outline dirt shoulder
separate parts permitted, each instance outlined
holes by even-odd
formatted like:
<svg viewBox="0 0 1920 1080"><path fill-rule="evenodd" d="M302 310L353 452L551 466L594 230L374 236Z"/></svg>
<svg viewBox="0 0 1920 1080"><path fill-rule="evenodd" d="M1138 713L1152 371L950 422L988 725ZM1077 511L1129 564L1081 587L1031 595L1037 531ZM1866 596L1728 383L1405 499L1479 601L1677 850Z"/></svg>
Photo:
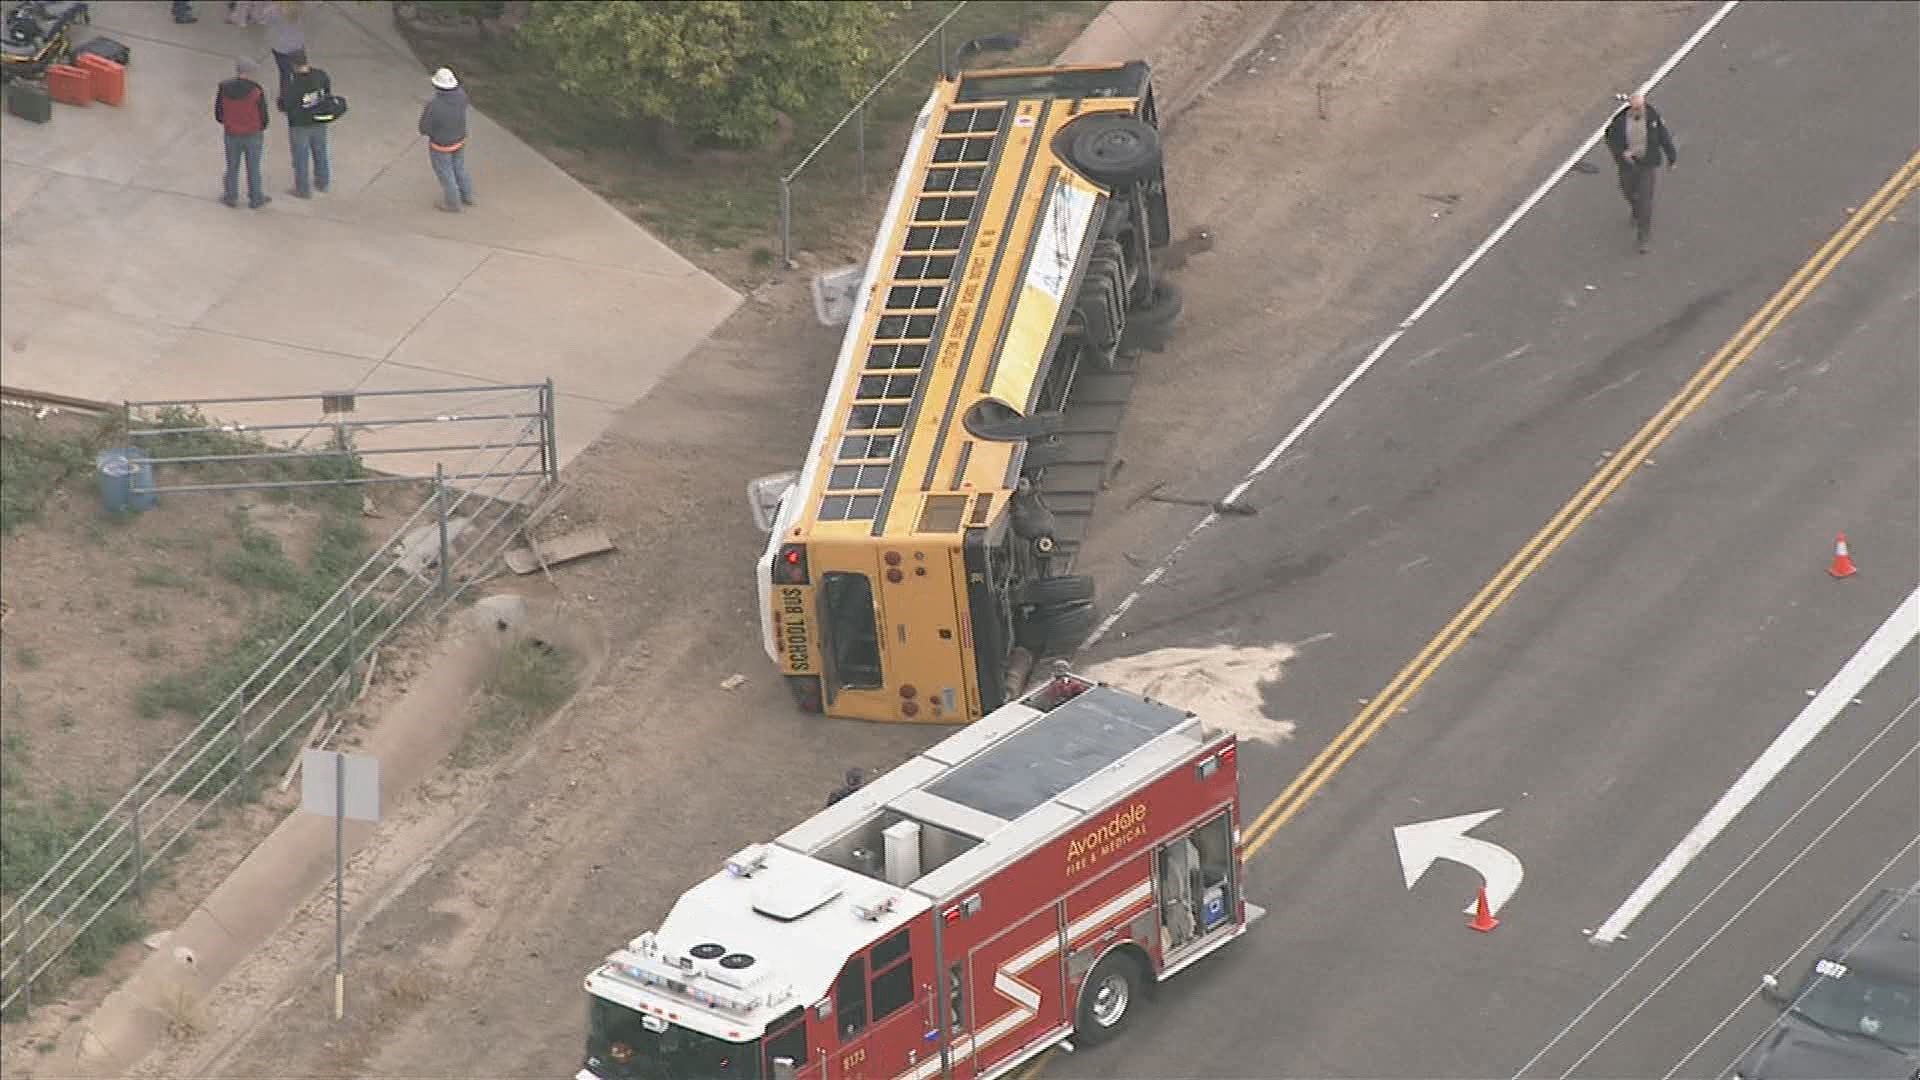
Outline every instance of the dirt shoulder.
<svg viewBox="0 0 1920 1080"><path fill-rule="evenodd" d="M363 856L370 880L386 868L397 883L363 887L354 899L348 1023L329 1021L328 936L321 912L306 912L209 1002L210 1029L144 1064L142 1075L554 1075L572 1068L582 1041L579 979L610 947L658 921L675 896L743 843L770 835L815 809L844 767L887 768L942 732L829 722L794 713L757 647L749 569L759 546L741 503L747 478L789 467L806 442L839 336L808 318L804 281L789 279L763 291L581 458L572 471L571 523L605 523L620 551L555 573L556 604L610 645L602 675L497 772L438 780L404 809ZM1305 3L1292 5L1269 49L1251 56L1169 132L1178 224L1212 225L1217 246L1181 272L1189 303L1186 336L1154 365L1127 431L1128 483L1189 474L1203 462L1236 458L1247 431L1296 406L1304 374L1450 252L1466 249L1503 201L1568 141L1568 117L1632 77L1672 24L1611 4L1482 5ZM1093 552L1104 582L1130 585L1127 552L1148 550L1178 518L1115 501L1103 510ZM1231 18L1209 48L1192 48L1188 70L1204 69L1245 25ZM1460 192L1462 204L1437 219L1423 193ZM747 681L729 692L719 686L735 672Z"/></svg>

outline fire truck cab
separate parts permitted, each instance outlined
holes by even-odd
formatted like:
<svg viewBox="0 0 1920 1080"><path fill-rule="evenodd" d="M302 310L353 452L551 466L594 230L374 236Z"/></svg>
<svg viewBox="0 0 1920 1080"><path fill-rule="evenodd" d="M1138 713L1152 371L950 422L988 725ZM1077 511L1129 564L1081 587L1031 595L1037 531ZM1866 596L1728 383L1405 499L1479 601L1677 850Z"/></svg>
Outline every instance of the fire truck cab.
<svg viewBox="0 0 1920 1080"><path fill-rule="evenodd" d="M677 901L660 928L633 939L588 975L589 1023L585 1063L575 1080L863 1080L998 1077L1065 1039L1094 1044L1119 1032L1140 1004L1142 992L1240 936L1264 912L1244 899L1236 741L1186 711L1064 673L925 751L768 843L749 845Z"/></svg>

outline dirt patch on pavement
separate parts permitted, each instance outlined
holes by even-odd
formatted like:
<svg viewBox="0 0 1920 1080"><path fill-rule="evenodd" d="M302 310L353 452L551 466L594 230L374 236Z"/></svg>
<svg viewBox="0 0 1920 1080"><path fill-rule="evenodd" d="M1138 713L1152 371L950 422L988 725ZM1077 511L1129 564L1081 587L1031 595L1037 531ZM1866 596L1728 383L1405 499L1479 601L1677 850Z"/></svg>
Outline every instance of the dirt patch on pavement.
<svg viewBox="0 0 1920 1080"><path fill-rule="evenodd" d="M815 809L845 767L888 768L942 732L839 723L795 714L758 648L750 573L759 544L742 503L747 478L789 467L805 446L839 335L811 324L803 281L790 279L762 291L579 460L570 474L572 522L607 526L619 552L554 573L568 616L610 643L606 670L514 758L484 776L443 774L368 848L353 877L406 873L354 905L350 1020L330 1022L324 940L283 943L255 958L208 1003L214 1028L145 1063L143 1075L556 1075L571 1070L582 1045L580 978L608 949L657 921L675 896L743 843L768 836ZM1209 224L1218 242L1181 272L1189 302L1185 336L1152 364L1127 432L1128 483L1188 479L1202 463L1246 457L1241 433L1298 411L1301 374L1431 272L1444 251L1464 251L1569 140L1569 119L1639 74L1696 19L1604 4L1459 5L1310 3L1292 5L1270 49L1252 56L1170 131L1169 167L1179 225ZM1104 584L1125 588L1134 551L1147 552L1191 515L1116 498L1103 511L1091 550ZM1422 192L1461 195L1437 217Z"/></svg>

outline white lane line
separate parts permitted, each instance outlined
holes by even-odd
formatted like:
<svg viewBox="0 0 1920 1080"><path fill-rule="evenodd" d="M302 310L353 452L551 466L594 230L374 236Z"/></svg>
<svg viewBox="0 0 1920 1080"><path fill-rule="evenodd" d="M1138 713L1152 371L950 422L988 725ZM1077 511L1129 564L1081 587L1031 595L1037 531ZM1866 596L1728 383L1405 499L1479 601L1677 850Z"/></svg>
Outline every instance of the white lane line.
<svg viewBox="0 0 1920 1080"><path fill-rule="evenodd" d="M1839 712L1909 644L1920 636L1920 588L1916 588L1737 780L1682 840L1591 936L1596 943L1612 943L1758 795L1837 716Z"/></svg>
<svg viewBox="0 0 1920 1080"><path fill-rule="evenodd" d="M1869 890L1920 845L1920 836L1911 839L1866 880L1854 894L1834 909L1821 926L1793 951L1769 969L1776 976L1789 963L1815 944L1841 916L1851 911ZM1672 1080L1706 1046L1741 1015L1760 992L1757 986L1750 990L1725 1014L1721 1020L1663 1075L1662 1080ZM1770 1029L1762 1029L1721 1068L1710 1074L1716 1078L1727 1076L1768 1033ZM1868 928L1868 936L1898 908L1890 908Z"/></svg>
<svg viewBox="0 0 1920 1080"><path fill-rule="evenodd" d="M1920 705L1920 698L1916 698L1891 719L1797 808L1783 819L1774 831L1756 845L1663 934L1542 1046L1512 1075L1514 1080L1528 1075L1535 1065L1564 1040L1592 1013L1606 1001L1695 917L1837 784L1861 761L1875 753L1875 748Z"/></svg>
<svg viewBox="0 0 1920 1080"><path fill-rule="evenodd" d="M1288 451L1325 412L1373 367L1394 344L1471 270L1597 143L1605 131L1605 121L1518 206L1490 234L1323 399L1233 487L1220 502L1233 504ZM1159 582L1199 534L1221 519L1218 513L1210 510L1095 628L1081 647L1088 650L1101 641L1138 601L1144 590ZM1727 0L1644 83L1639 92L1646 92L1663 80L1741 1Z"/></svg>
<svg viewBox="0 0 1920 1080"><path fill-rule="evenodd" d="M1810 841L1797 852L1744 903L1637 1002L1561 1074L1559 1080L1566 1080L1676 979L1728 929L1775 886L1836 829L1885 782L1920 752L1920 743L1908 749Z"/></svg>

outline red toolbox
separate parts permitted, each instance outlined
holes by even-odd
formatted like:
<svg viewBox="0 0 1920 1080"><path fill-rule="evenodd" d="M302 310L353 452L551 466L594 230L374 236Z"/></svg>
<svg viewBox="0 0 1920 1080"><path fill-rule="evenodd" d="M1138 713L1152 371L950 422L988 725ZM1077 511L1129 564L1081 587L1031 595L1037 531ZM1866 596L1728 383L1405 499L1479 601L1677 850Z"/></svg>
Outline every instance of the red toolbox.
<svg viewBox="0 0 1920 1080"><path fill-rule="evenodd" d="M90 74L93 99L114 106L120 106L124 102L126 79L124 65L95 54L86 54L78 57L74 66L86 69Z"/></svg>
<svg viewBox="0 0 1920 1080"><path fill-rule="evenodd" d="M46 70L46 81L49 94L53 101L72 105L85 106L93 101L92 74L89 68L61 64L49 66Z"/></svg>

